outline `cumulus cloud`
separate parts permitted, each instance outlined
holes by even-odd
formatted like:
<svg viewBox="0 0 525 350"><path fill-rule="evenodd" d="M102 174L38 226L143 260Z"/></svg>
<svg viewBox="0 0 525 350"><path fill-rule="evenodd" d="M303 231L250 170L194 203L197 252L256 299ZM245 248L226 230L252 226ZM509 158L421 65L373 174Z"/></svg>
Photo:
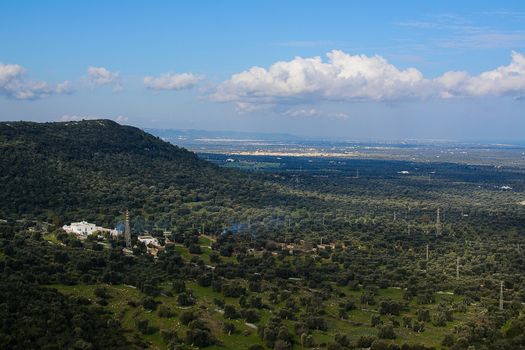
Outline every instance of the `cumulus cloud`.
<svg viewBox="0 0 525 350"><path fill-rule="evenodd" d="M337 49L327 53L327 61L323 61L320 57L307 58L297 57L290 61L282 61L275 63L268 68L254 67L234 75L230 79L219 84L211 96L212 100L235 103L239 110L246 111L282 104L324 101L390 101L413 100L437 97L441 98L462 97L520 95L525 94L525 57L517 52L512 52L512 62L508 65L473 76L465 72L447 72L438 78L432 79L425 78L421 72L415 68L399 69L380 56L350 55Z"/></svg>
<svg viewBox="0 0 525 350"><path fill-rule="evenodd" d="M118 91L122 90L121 80L119 72L112 72L104 67L98 67L90 66L87 71L88 75L87 78L89 83L94 86L103 86L107 85L112 87L114 91Z"/></svg>
<svg viewBox="0 0 525 350"><path fill-rule="evenodd" d="M335 50L327 53L328 61L324 63L320 57L307 58L297 57L290 61L277 62L267 69L259 67L253 67L246 71L234 75L228 80L220 84L212 95L213 100L227 102L234 102L241 110L246 105L256 105L273 104L282 101L327 100L396 100L424 96L427 89L428 81L424 79L422 73L413 68L401 70L389 63L382 56L349 55L341 51Z"/></svg>
<svg viewBox="0 0 525 350"><path fill-rule="evenodd" d="M191 73L182 73L178 74L174 73L166 73L156 77L146 76L143 81L146 88L154 90L177 90L188 89L194 87L203 77L195 75Z"/></svg>
<svg viewBox="0 0 525 350"><path fill-rule="evenodd" d="M113 117L107 117L95 116L83 115L85 116L79 115L63 115L59 120L63 122L77 121L86 120L108 119L110 119L120 123L125 122L126 122L130 119L128 117L120 115Z"/></svg>
<svg viewBox="0 0 525 350"><path fill-rule="evenodd" d="M6 64L0 63L0 94L8 97L21 100L32 100L47 96L56 93L65 93L65 87L69 86L69 82L66 81L57 85L56 87L51 86L47 83L42 81L36 81L28 80L27 77L26 70L21 66L17 64Z"/></svg>
<svg viewBox="0 0 525 350"><path fill-rule="evenodd" d="M471 76L465 72L448 72L436 79L443 89L442 95L446 97L465 96L520 96L525 94L525 56L516 52L512 52L512 59L510 64L506 66L501 66L493 70L487 71L475 76Z"/></svg>

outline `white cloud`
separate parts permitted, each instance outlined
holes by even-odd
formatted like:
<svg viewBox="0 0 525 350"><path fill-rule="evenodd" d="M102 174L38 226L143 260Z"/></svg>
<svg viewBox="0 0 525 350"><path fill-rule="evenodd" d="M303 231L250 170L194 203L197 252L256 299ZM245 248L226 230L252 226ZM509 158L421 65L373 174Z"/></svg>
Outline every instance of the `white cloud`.
<svg viewBox="0 0 525 350"><path fill-rule="evenodd" d="M85 116L79 115L63 115L59 120L63 122L64 122L87 120L109 119L110 119L115 121L119 123L126 122L130 119L129 118L125 116L120 115L113 117L107 117L95 116L83 115Z"/></svg>
<svg viewBox="0 0 525 350"><path fill-rule="evenodd" d="M165 73L158 77L145 76L143 81L146 88L154 90L177 90L188 89L194 87L203 77L195 75L191 73L182 73L178 74L174 73Z"/></svg>
<svg viewBox="0 0 525 350"><path fill-rule="evenodd" d="M235 103L240 112L279 105L311 103L322 101L388 101L415 100L436 97L444 98L463 97L521 95L525 94L525 57L517 52L512 52L512 62L508 65L473 76L465 72L447 72L435 79L425 78L421 72L415 68L399 69L380 56L350 55L336 49L327 54L328 60L324 63L320 57L307 58L297 57L290 61L282 61L275 63L268 68L253 67L246 71L233 75L230 79L219 84L211 95L212 100ZM306 116L314 112L306 109L292 112Z"/></svg>
<svg viewBox="0 0 525 350"><path fill-rule="evenodd" d="M251 105L270 105L285 101L326 100L370 100L381 101L405 99L426 96L429 83L417 69L411 68L402 71L389 63L382 56L349 55L341 51L333 50L327 54L328 62L323 62L320 57L306 58L297 57L290 61L283 61L275 63L268 69L253 67L246 71L233 75L231 79L220 84L215 92L211 97L216 101L233 102L241 109Z"/></svg>
<svg viewBox="0 0 525 350"><path fill-rule="evenodd" d="M510 64L506 66L501 66L493 70L484 72L476 76L471 76L465 72L448 72L436 80L444 86L445 92L453 96L519 96L525 94L525 56L516 52L512 52L512 60Z"/></svg>
<svg viewBox="0 0 525 350"><path fill-rule="evenodd" d="M87 71L88 75L88 82L94 86L102 86L107 85L112 86L114 91L118 91L122 90L121 80L119 72L112 72L107 69L103 67L98 67L90 66Z"/></svg>
<svg viewBox="0 0 525 350"><path fill-rule="evenodd" d="M75 93L75 89L72 85L71 82L66 80L64 82L57 84L56 89L57 93L66 94L72 94L74 91Z"/></svg>
<svg viewBox="0 0 525 350"><path fill-rule="evenodd" d="M32 100L47 96L56 93L65 93L64 87L69 83L65 82L59 84L55 87L51 86L47 83L42 81L31 81L26 78L26 70L21 66L17 64L6 64L0 63L0 94L12 98L22 100Z"/></svg>

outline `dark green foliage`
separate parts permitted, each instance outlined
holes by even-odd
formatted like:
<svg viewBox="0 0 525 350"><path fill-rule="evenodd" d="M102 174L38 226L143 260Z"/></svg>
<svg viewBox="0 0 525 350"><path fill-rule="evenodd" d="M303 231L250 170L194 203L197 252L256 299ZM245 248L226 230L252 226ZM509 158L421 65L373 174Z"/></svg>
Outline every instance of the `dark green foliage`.
<svg viewBox="0 0 525 350"><path fill-rule="evenodd" d="M444 338L441 344L442 345L446 347L451 347L454 343L454 336L451 334L447 334Z"/></svg>
<svg viewBox="0 0 525 350"><path fill-rule="evenodd" d="M223 332L229 335L231 335L236 329L234 324L229 322L225 322L223 325Z"/></svg>
<svg viewBox="0 0 525 350"><path fill-rule="evenodd" d="M63 296L54 290L39 287L17 279L10 279L4 275L0 284L0 342L5 349L35 349L46 348L51 344L58 348L73 348L81 344L86 347L101 348L128 348L130 345L126 340L117 322L109 322L111 316L99 308L88 305L80 300Z"/></svg>
<svg viewBox="0 0 525 350"><path fill-rule="evenodd" d="M183 292L177 296L177 301L180 306L190 306L195 304L195 300L191 293L185 292Z"/></svg>
<svg viewBox="0 0 525 350"><path fill-rule="evenodd" d="M430 311L427 309L419 309L417 312L417 317L418 321L423 322L428 322L431 320Z"/></svg>
<svg viewBox="0 0 525 350"><path fill-rule="evenodd" d="M212 335L210 330L204 323L197 319L198 320L191 321L188 326L190 329L186 333L186 338L185 340L186 344L190 344L199 347L206 347L215 344L217 339Z"/></svg>
<svg viewBox="0 0 525 350"><path fill-rule="evenodd" d="M361 348L370 348L372 344L375 340L375 337L367 336L361 336L356 343L356 347Z"/></svg>
<svg viewBox="0 0 525 350"><path fill-rule="evenodd" d="M224 308L224 317L230 319L236 319L240 317L240 315L239 313L234 306L230 305L226 305Z"/></svg>
<svg viewBox="0 0 525 350"><path fill-rule="evenodd" d="M182 280L178 280L175 280L172 284L173 291L176 293L182 293L186 291L185 282Z"/></svg>
<svg viewBox="0 0 525 350"><path fill-rule="evenodd" d="M164 318L169 318L174 316L175 315L170 308L170 307L164 305L160 305L158 309L158 316Z"/></svg>
<svg viewBox="0 0 525 350"><path fill-rule="evenodd" d="M156 310L158 305L161 302L158 302L154 299L150 297L147 297L143 299L141 303L145 310Z"/></svg>
<svg viewBox="0 0 525 350"><path fill-rule="evenodd" d="M192 321L196 319L196 316L193 311L185 311L183 312L182 312L179 319L180 319L180 321L183 325L187 325Z"/></svg>
<svg viewBox="0 0 525 350"><path fill-rule="evenodd" d="M260 317L260 316L256 310L250 309L242 309L240 313L242 318L247 322L252 323L259 321Z"/></svg>
<svg viewBox="0 0 525 350"><path fill-rule="evenodd" d="M407 306L395 301L391 300L384 300L380 302L379 307L379 311L381 315L394 315L399 316L400 312L407 309Z"/></svg>
<svg viewBox="0 0 525 350"><path fill-rule="evenodd" d="M392 326L393 325L380 325L378 329L378 338L383 339L395 339L396 337L396 335Z"/></svg>

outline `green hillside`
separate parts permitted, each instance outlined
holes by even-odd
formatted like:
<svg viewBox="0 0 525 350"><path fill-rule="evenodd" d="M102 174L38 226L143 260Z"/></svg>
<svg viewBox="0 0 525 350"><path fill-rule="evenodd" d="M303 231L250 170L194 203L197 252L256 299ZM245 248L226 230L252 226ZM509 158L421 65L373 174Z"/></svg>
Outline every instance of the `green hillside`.
<svg viewBox="0 0 525 350"><path fill-rule="evenodd" d="M107 225L113 225L115 220L126 208L152 221L148 223L137 223L150 228L158 223L170 229L176 222L195 221L188 214L196 208L207 207L212 214L208 219L210 225L219 225L227 214L224 210L245 207L257 207L274 206L293 197L269 191L262 181L251 181L249 177L238 172L225 170L199 159L195 154L163 141L134 127L120 125L107 119L62 123L41 123L19 122L0 123L0 180L3 185L3 194L0 200L0 217L27 218L36 218L59 223L83 218Z"/></svg>

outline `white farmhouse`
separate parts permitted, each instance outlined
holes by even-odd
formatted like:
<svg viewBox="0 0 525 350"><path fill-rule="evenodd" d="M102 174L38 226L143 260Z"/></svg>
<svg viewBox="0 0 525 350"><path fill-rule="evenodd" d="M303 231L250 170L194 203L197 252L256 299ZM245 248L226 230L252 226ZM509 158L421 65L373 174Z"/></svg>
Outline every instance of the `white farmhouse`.
<svg viewBox="0 0 525 350"><path fill-rule="evenodd" d="M114 230L98 226L95 224L89 223L85 221L75 222L69 225L65 225L61 228L67 233L74 234L81 238L86 238L95 232L107 232L114 236L118 234L117 230Z"/></svg>
<svg viewBox="0 0 525 350"><path fill-rule="evenodd" d="M89 223L85 221L81 221L81 222L72 223L69 225L64 225L62 228L65 232L75 234L79 236L83 236L86 237L90 235L94 232L97 231L97 226L94 224Z"/></svg>

